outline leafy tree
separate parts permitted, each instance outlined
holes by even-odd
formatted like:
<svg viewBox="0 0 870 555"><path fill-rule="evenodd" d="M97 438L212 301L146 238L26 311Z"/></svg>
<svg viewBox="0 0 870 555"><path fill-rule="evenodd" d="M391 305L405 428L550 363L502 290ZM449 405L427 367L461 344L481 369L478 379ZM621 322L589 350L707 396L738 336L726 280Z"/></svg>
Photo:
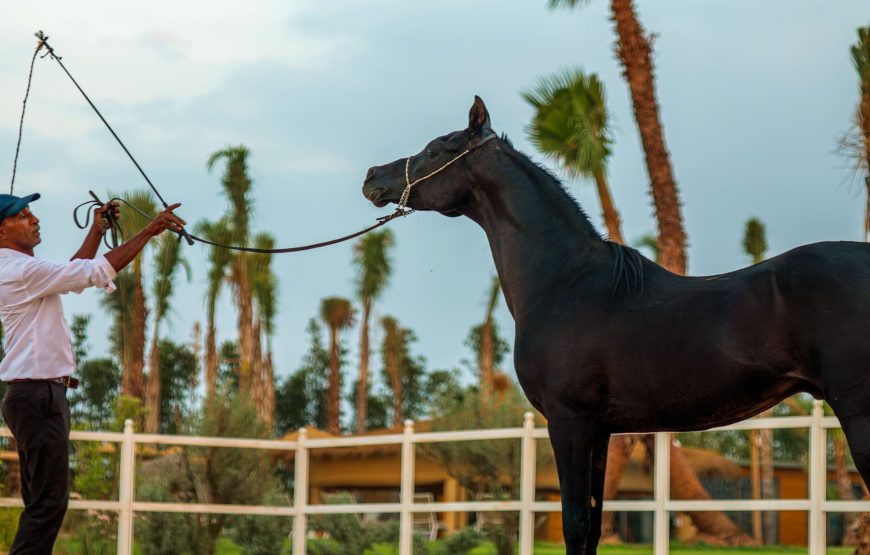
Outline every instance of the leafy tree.
<svg viewBox="0 0 870 555"><path fill-rule="evenodd" d="M144 250L134 258L133 263L117 274L115 281L118 290L113 294L103 296L101 303L114 319L112 334L114 350L118 355L122 373L121 393L144 400L145 388L145 380L144 376L146 333L148 313L146 294L143 282L143 270L145 254ZM146 190L137 190L120 195L132 208L125 204L120 207L121 218L119 224L123 237L132 237L146 226L156 213L156 205L152 193Z"/></svg>
<svg viewBox="0 0 870 555"><path fill-rule="evenodd" d="M225 162L224 172L221 179L222 188L229 204L226 221L229 225L233 240L239 244L247 244L250 236L250 225L253 209L253 200L251 194L253 183L249 175L248 160L251 152L244 146L239 145L214 152L208 159L207 168L211 171L220 162ZM246 394L252 394L252 379L255 368L259 363L254 351L253 290L250 273L249 254L244 252L233 253L228 263L229 280L233 287L236 300L239 355L239 388ZM257 404L262 400L256 399Z"/></svg>
<svg viewBox="0 0 870 555"><path fill-rule="evenodd" d="M410 351L411 344L417 340L412 330L400 326L395 318L386 315L381 321L384 331L382 351L383 363L383 373L389 393L393 400L392 423L394 427L401 426L404 419L417 419L423 412L425 401L422 395L425 373L425 360L421 357L414 357Z"/></svg>
<svg viewBox="0 0 870 555"><path fill-rule="evenodd" d="M181 255L179 239L172 233L163 233L158 240L157 252L154 258L153 308L152 337L149 358L149 372L145 394L147 412L145 430L151 433L157 432L161 425L163 415L161 398L163 394L160 359L160 326L168 312L174 288L175 277L179 266L185 269L189 282L191 277L190 267Z"/></svg>
<svg viewBox="0 0 870 555"><path fill-rule="evenodd" d="M215 320L218 297L225 282L227 269L232 259L232 251L216 247L209 250L209 259L208 282L206 297L206 340L205 373L206 395L209 399L214 395L218 380L218 355ZM233 238L229 217L225 216L215 222L203 221L197 224L196 231L210 241L223 244L230 244Z"/></svg>
<svg viewBox="0 0 870 555"><path fill-rule="evenodd" d="M187 407L194 390L198 369L196 356L187 345L175 343L170 340L164 339L159 342L159 361L162 395L160 401L160 424L159 433L168 434L176 434L180 433L179 425L183 417L187 416Z"/></svg>
<svg viewBox="0 0 870 555"><path fill-rule="evenodd" d="M356 270L356 294L362 305L362 317L360 335L360 363L359 374L356 386L356 432L361 433L366 429L368 414L368 400L370 396L369 377L369 324L373 303L381 294L388 284L392 268L388 252L394 243L393 233L389 230L371 232L363 236L354 246L353 263Z"/></svg>
<svg viewBox="0 0 870 555"><path fill-rule="evenodd" d="M629 87L632 105L644 152L659 231L658 242L662 265L676 273L683 275L686 271L686 236L681 215L679 195L664 137L656 94L653 72L652 37L645 32L635 12L633 0L611 0L611 12L617 39L615 45L616 55L623 69L623 74ZM548 0L548 6L573 8L587 2L584 0Z"/></svg>
<svg viewBox="0 0 870 555"><path fill-rule="evenodd" d="M112 401L118 395L121 376L121 370L113 360L105 357L95 358L88 358L90 348L87 337L91 317L87 315L75 315L70 326L71 335L77 368L76 372L80 380L79 388L71 392L69 402L73 420L87 425L91 429L105 429L113 417Z"/></svg>
<svg viewBox="0 0 870 555"><path fill-rule="evenodd" d="M539 151L562 165L572 177L592 178L595 183L609 237L613 241L623 243L619 213L615 207L606 177L607 162L611 152L612 135L605 101L604 86L595 74L588 75L580 70L564 72L541 80L536 89L523 94L524 99L536 110L527 131L530 139Z"/></svg>
<svg viewBox="0 0 870 555"><path fill-rule="evenodd" d="M354 316L354 310L349 300L341 297L330 297L322 300L320 313L322 321L328 326L330 339L329 358L329 383L327 399L327 432L337 434L341 432L340 419L341 379L340 332L348 328L353 324Z"/></svg>
<svg viewBox="0 0 870 555"><path fill-rule="evenodd" d="M249 272L253 288L255 317L254 328L254 351L255 363L252 384L253 398L258 400L258 413L269 428L274 424L275 392L272 347L272 339L274 332L278 290L278 279L271 266L272 255L260 253L249 258L250 265ZM275 245L274 239L269 233L261 232L254 237L254 247L261 249L273 249Z"/></svg>
<svg viewBox="0 0 870 555"><path fill-rule="evenodd" d="M309 338L309 348L304 356L300 367L280 384L276 391L275 429L280 435L307 425L321 429L327 429L327 400L329 368L329 353L323 345L321 336L322 329L315 318L308 321L307 331Z"/></svg>
<svg viewBox="0 0 870 555"><path fill-rule="evenodd" d="M289 505L289 497L283 493L275 476L272 459L252 449L206 447L189 449L173 454L167 454L142 465L141 482L136 493L144 500L223 504L258 504ZM190 552L196 555L214 554L217 537L226 530L230 530L233 536L247 542L246 551L250 553L278 553L290 527L289 519L254 520L226 515L185 515L181 517L169 514L154 513L143 523L140 538L144 552L162 554ZM193 435L225 437L268 438L271 432L258 417L257 411L245 394L219 391L213 398L205 401L201 414L192 416L185 431Z"/></svg>
<svg viewBox="0 0 870 555"><path fill-rule="evenodd" d="M426 456L442 465L475 497L499 500L518 499L520 495L521 445L520 440L488 440L424 444L417 446ZM460 396L445 395L439 398L432 420L432 431L518 427L523 426L523 413L531 409L519 390L511 383L509 388L486 404L474 388L465 389ZM506 512L485 521L484 532L493 543L499 555L514 555L519 516L515 513ZM538 465L546 464L552 455L550 450L539 442Z"/></svg>

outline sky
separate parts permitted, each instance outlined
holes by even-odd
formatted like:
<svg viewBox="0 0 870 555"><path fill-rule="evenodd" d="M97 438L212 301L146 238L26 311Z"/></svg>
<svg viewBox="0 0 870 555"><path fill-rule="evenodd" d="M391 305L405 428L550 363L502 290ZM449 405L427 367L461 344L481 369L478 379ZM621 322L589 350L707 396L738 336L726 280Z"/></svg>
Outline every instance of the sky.
<svg viewBox="0 0 870 555"><path fill-rule="evenodd" d="M533 111L520 96L544 77L577 66L600 75L616 135L607 173L629 243L656 229L648 182L628 91L612 49L615 38L605 1L597 0L573 10L550 10L545 0L333 1L293 0L112 2L108 0L5 2L0 30L0 189L7 193L29 63L40 28L168 201L183 203L178 213L190 223L219 217L227 208L219 187L220 171L208 172L205 163L212 151L242 143L250 149L255 205L254 228L272 233L280 247L326 240L366 227L389 210L372 207L360 194L366 169L418 152L432 138L464 127L475 93L486 101L495 131L507 134L517 148L554 169L603 233L604 228L592 183L570 179L532 147L525 132ZM859 88L849 55L858 27L870 24L866 0L709 0L694 2L636 1L641 22L654 37L657 91L664 131L683 205L690 275L716 274L748 265L740 244L746 219L757 216L767 225L770 256L813 241L862 239L863 189L848 160L837 153L837 140L851 127ZM56 63L37 59L14 192L44 195L32 208L42 220L43 240L36 255L53 260L68 260L85 235L72 224L71 207L88 199L89 188L101 195L147 186ZM396 238L393 279L375 308L375 318L391 314L418 336L413 352L425 356L429 369L458 369L471 354L464 342L470 328L482 320L494 265L484 234L471 220L420 213L389 224ZM274 346L277 375L284 376L296 369L307 348L306 325L325 296L353 296L352 246L347 243L307 253L278 255L272 260L280 287ZM208 251L200 245L183 249L193 271L189 282L180 279L163 335L188 341L195 321L203 321ZM91 313L90 341L95 355L107 352L110 320L99 306L100 291L65 296L66 315ZM220 339L231 339L236 329L231 299L225 293L217 310ZM514 324L502 301L496 315L501 328L510 339ZM358 328L346 334L355 369Z"/></svg>

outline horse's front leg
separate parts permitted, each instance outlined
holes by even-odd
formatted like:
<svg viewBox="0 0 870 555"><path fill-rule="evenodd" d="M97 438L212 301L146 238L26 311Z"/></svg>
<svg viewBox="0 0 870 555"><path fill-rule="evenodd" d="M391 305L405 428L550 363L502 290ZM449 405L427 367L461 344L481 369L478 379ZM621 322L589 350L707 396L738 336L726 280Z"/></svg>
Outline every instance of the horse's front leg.
<svg viewBox="0 0 870 555"><path fill-rule="evenodd" d="M601 535L604 488L610 433L598 431L593 441L591 460L591 476L590 495L591 513L589 534L587 540L586 555L596 555L597 547Z"/></svg>
<svg viewBox="0 0 870 555"><path fill-rule="evenodd" d="M597 533L593 533L592 526L593 519L592 488L592 455L596 441L595 424L588 418L553 418L548 421L548 429L556 460L560 483L560 490L562 505L563 531L565 539L567 555L586 555L595 551L600 530L600 514L601 500L596 498L595 507L599 512Z"/></svg>

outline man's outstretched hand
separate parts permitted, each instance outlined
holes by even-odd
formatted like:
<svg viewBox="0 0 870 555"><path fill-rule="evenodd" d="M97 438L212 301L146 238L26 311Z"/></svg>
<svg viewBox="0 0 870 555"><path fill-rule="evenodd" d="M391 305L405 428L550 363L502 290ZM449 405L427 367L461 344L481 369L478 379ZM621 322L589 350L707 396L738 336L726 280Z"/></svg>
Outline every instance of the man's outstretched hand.
<svg viewBox="0 0 870 555"><path fill-rule="evenodd" d="M183 226L186 225L186 221L175 215L173 211L182 205L179 202L169 206L155 217L147 226L146 230L152 237L158 235L167 229L174 232L180 232Z"/></svg>

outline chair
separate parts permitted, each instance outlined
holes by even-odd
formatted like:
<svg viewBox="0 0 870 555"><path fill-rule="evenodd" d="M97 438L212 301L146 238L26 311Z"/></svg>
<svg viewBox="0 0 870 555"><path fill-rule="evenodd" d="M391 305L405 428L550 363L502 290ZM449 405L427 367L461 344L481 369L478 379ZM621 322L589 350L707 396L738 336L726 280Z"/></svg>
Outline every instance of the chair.
<svg viewBox="0 0 870 555"><path fill-rule="evenodd" d="M413 528L414 532L422 534L432 541L437 539L439 530L445 529L444 523L437 521L437 512L414 512L412 515ZM427 504L435 502L433 493L414 493L414 503Z"/></svg>
<svg viewBox="0 0 870 555"><path fill-rule="evenodd" d="M504 524L504 519L501 512L487 511L476 511L475 528L479 531L483 531L486 526L500 526ZM480 493L474 496L476 501L493 501L497 499L494 495L487 493Z"/></svg>

